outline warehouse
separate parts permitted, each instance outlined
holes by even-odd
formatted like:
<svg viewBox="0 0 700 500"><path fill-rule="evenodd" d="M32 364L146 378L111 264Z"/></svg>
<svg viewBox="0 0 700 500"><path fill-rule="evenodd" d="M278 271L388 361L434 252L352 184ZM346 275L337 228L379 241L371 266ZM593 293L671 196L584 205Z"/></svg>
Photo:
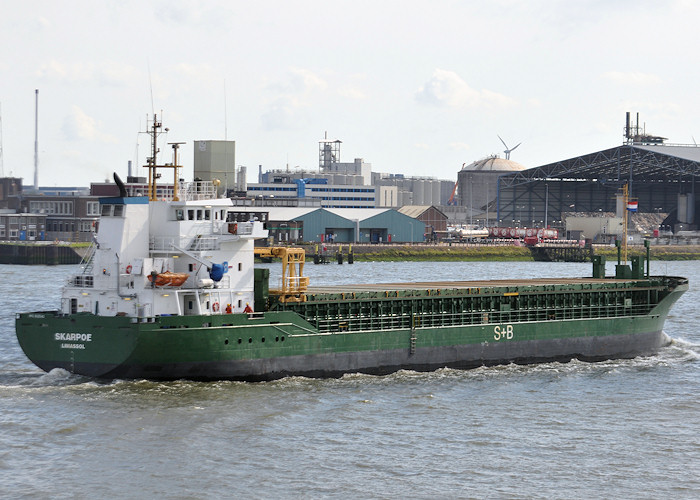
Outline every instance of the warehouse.
<svg viewBox="0 0 700 500"><path fill-rule="evenodd" d="M692 146L666 145L647 137L609 149L526 170L504 174L499 177L496 198L496 217L500 225L547 226L561 226L566 213L595 213L614 212L620 217L623 209L621 190L627 184L630 198L638 201L638 212L669 214L663 224L676 229L693 229L697 227L695 216L698 208L695 194L700 175L700 147Z"/></svg>
<svg viewBox="0 0 700 500"><path fill-rule="evenodd" d="M234 216L236 220L247 220L252 217L265 222L269 231L269 242L273 244L282 243L313 242L354 243L404 243L423 242L426 224L418 220L391 209L339 209L284 207L237 207L237 212Z"/></svg>

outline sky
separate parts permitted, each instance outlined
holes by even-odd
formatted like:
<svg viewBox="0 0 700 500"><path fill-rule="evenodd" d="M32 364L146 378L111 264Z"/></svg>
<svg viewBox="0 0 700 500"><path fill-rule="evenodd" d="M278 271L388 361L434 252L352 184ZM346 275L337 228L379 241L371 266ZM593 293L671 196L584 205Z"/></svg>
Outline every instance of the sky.
<svg viewBox="0 0 700 500"><path fill-rule="evenodd" d="M461 166L494 154L505 157L499 136L512 148L511 159L531 168L622 144L626 112L638 113L647 133L668 138L670 143L689 144L700 138L699 95L700 2L685 0L656 1L638 0L482 0L478 1L418 0L261 0L257 2L232 0L0 0L0 41L4 50L0 62L0 115L2 138L2 173L6 176L23 177L25 186L33 184L35 137L35 89L39 90L38 148L40 186L84 186L110 178L113 171L125 178L129 159L136 175L147 175L143 163L148 152L147 121L156 112L169 131L161 144L161 162L173 161L166 142L187 142L181 149L182 177L191 181L194 140L236 140L236 165L248 167L248 182L256 182L259 164L264 170L281 168L315 170L318 166L318 142L324 138L341 140L341 162L362 158L376 171L454 180Z"/></svg>

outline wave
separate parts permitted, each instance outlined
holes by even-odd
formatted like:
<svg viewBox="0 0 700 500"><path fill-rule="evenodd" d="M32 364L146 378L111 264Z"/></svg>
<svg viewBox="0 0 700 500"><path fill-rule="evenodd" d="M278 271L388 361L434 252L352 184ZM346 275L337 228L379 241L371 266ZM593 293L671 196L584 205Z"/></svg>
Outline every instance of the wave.
<svg viewBox="0 0 700 500"><path fill-rule="evenodd" d="M48 373L38 373L32 370L10 370L0 374L0 391L16 389L28 390L65 388L116 393L148 393L166 395L199 394L206 397L207 393L235 390L251 390L256 387L268 387L275 390L294 389L321 390L325 387L360 386L427 383L492 381L534 377L556 378L581 375L603 375L616 372L645 371L661 367L684 365L700 360L700 343L680 338L669 338L669 344L654 355L625 359L616 359L597 362L587 362L574 359L568 362L554 362L522 365L514 363L494 366L483 366L467 370L443 368L428 372L401 370L388 375L371 375L359 373L350 373L334 379L316 379L304 377L287 377L276 381L254 383L229 381L200 382L184 380L172 381L126 380L100 380L72 374L62 369L55 369Z"/></svg>

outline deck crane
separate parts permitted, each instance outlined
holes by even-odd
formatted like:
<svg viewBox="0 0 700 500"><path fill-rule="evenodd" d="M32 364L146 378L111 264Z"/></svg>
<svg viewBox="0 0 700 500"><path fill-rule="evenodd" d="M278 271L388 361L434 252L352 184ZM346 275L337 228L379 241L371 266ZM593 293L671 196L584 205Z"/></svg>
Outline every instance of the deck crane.
<svg viewBox="0 0 700 500"><path fill-rule="evenodd" d="M255 256L262 258L280 258L283 266L280 289L269 289L270 295L277 295L280 302L302 302L306 301L305 293L309 283L309 277L303 275L303 269L305 261L305 250L302 248L290 247L255 247L254 252Z"/></svg>

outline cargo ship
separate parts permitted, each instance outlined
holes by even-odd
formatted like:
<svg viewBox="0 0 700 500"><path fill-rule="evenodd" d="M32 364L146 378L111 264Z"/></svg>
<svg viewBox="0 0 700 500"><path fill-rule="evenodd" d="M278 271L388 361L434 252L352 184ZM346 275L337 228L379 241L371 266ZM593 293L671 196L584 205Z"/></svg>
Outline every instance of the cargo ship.
<svg viewBox="0 0 700 500"><path fill-rule="evenodd" d="M649 275L640 256L629 265L618 263L615 276L605 277L605 260L596 257L591 278L396 283L313 287L304 273L304 250L290 247L255 247L255 240L265 240L268 232L259 220L234 222L232 201L218 196L213 182L178 183L177 144L173 145L174 163L156 165L157 139L161 125L154 116L151 128L153 155L148 160L148 196L130 196L115 173L120 196L100 198L100 218L93 247L63 289L59 310L17 313L16 331L19 344L29 359L45 372L59 368L74 374L106 379L197 380L271 380L288 376L337 377L347 373L387 374L401 369L427 371L445 367L465 369L484 365L580 360L595 361L653 354L670 342L662 327L672 305L688 287L687 278ZM269 269L254 268L255 255L281 259L282 275L278 287L270 287ZM162 168L174 170L172 193L159 194L156 183Z"/></svg>

